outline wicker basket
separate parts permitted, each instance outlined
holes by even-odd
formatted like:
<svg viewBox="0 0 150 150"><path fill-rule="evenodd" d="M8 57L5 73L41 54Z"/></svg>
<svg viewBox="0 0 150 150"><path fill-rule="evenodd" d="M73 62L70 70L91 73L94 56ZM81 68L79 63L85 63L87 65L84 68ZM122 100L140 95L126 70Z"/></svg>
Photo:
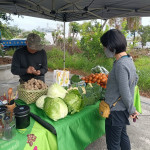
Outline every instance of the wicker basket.
<svg viewBox="0 0 150 150"><path fill-rule="evenodd" d="M48 90L49 89L46 89L42 90L44 89L38 90L28 90L24 89L21 85L19 86L18 87L18 98L22 100L26 103L28 104L35 103L37 99L43 95L46 95Z"/></svg>

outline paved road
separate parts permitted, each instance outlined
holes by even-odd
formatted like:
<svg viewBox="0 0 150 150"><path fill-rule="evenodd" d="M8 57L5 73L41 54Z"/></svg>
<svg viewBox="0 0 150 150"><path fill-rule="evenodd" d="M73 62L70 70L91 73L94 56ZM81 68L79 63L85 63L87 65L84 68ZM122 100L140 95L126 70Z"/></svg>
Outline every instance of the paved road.
<svg viewBox="0 0 150 150"><path fill-rule="evenodd" d="M142 106L142 115L139 116L139 118L136 123L133 123L132 120L130 120L131 124L127 129L129 137L131 142L132 150L150 150L150 99L146 98L141 96ZM7 92L8 88L11 87L12 87L15 92L17 88L17 85L19 85L18 79L19 80L18 76L14 76L14 78L10 80L6 81L1 81L0 84L0 95L1 95L5 92ZM105 136L102 137L94 142L95 143L90 144L85 150L106 150L106 147ZM49 73L46 73L46 81L47 85L51 85L53 83L52 78L53 80L53 75L51 72L47 72Z"/></svg>
<svg viewBox="0 0 150 150"><path fill-rule="evenodd" d="M127 126L127 130L131 143L132 150L150 150L150 99L146 98L141 96L142 108L142 113L139 117L139 119L135 122L137 123L133 123L132 118L130 121L131 125L129 126ZM88 146L85 150L107 150L106 147L105 136L103 136L103 137L97 140L93 143Z"/></svg>

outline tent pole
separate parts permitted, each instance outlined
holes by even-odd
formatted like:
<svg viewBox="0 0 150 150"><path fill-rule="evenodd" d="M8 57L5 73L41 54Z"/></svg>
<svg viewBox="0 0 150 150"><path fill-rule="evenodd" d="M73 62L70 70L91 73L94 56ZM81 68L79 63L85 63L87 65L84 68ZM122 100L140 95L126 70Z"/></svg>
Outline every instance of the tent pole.
<svg viewBox="0 0 150 150"><path fill-rule="evenodd" d="M107 21L107 19L106 19L101 27L102 31Z"/></svg>
<svg viewBox="0 0 150 150"><path fill-rule="evenodd" d="M65 68L65 21L64 24L64 62L63 60L64 64L64 70Z"/></svg>

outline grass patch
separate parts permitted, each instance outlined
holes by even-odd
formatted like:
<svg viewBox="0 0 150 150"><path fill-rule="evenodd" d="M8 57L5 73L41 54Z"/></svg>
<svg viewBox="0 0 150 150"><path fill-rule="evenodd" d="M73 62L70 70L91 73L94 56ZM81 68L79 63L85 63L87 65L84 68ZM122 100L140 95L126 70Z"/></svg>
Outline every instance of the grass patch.
<svg viewBox="0 0 150 150"><path fill-rule="evenodd" d="M146 56L142 56L135 60L135 64L137 71L137 72L139 76L138 87L139 85L140 90L144 91L145 92L149 92L150 94L150 57Z"/></svg>
<svg viewBox="0 0 150 150"><path fill-rule="evenodd" d="M11 48L8 50L6 50L5 55L8 56L13 56L14 53L16 49L15 48Z"/></svg>
<svg viewBox="0 0 150 150"><path fill-rule="evenodd" d="M110 71L111 67L112 69L113 60L111 59L103 58L105 57L98 58L94 60L89 60L84 56L81 54L79 54L69 55L67 51L66 54L66 60L65 64L66 68L70 69L81 70L84 72L89 73L90 75L91 71L91 68L95 67L96 65L100 65L105 67L106 69ZM47 51L48 65L49 68L54 69L63 69L63 60L64 54L62 50L59 50L54 48L54 49L50 50L52 51Z"/></svg>

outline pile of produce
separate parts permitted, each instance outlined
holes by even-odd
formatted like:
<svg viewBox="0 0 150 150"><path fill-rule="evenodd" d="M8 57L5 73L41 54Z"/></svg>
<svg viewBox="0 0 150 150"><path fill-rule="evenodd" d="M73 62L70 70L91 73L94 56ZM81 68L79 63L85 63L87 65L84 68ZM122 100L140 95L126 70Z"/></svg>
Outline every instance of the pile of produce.
<svg viewBox="0 0 150 150"><path fill-rule="evenodd" d="M92 84L90 83L89 82L85 88L83 87L78 87L79 92L81 93L82 103L82 108L83 108L88 105L92 105L96 103L98 100L103 99L104 99L105 93L106 90L100 86L95 83Z"/></svg>
<svg viewBox="0 0 150 150"><path fill-rule="evenodd" d="M82 77L82 81L83 80L87 83L96 83L101 86L101 87L106 88L106 86L108 78L108 73L107 75L103 73L97 73L93 74L93 73L88 76Z"/></svg>
<svg viewBox="0 0 150 150"><path fill-rule="evenodd" d="M92 69L97 73L93 73L88 76L81 78L77 75L73 75L71 79L71 87L67 88L65 88L56 83L48 87L48 91L46 95L41 96L36 102L36 106L44 111L48 117L55 121L56 121L67 116L68 113L73 114L80 111L82 109L88 105L92 105L96 103L99 100L104 98L106 85L107 83L108 75L106 75L103 71L106 69L97 67ZM102 72L98 73L96 72L99 72L100 71ZM98 69L102 69L98 71ZM84 83L86 82L87 84Z"/></svg>
<svg viewBox="0 0 150 150"><path fill-rule="evenodd" d="M93 84L89 84L85 87L80 87L82 86L76 87L71 87L66 90L66 89L58 84L54 83L56 84L51 85L48 89L47 95L42 95L36 102L36 106L44 111L48 117L55 121L56 121L67 116L68 113L73 114L80 111L82 109L86 106L89 105L95 104L98 100L103 98L105 90L100 86L95 83Z"/></svg>
<svg viewBox="0 0 150 150"><path fill-rule="evenodd" d="M33 79L29 80L23 84L24 88L27 90L34 90L47 89L47 86L43 81L32 78Z"/></svg>
<svg viewBox="0 0 150 150"><path fill-rule="evenodd" d="M67 116L68 112L68 108L66 103L64 102L63 98L65 98L65 97L67 93L67 92L63 87L56 83L54 84L47 88L49 89L48 90L47 95L43 95L39 98L38 98L36 102L36 106L44 111L48 117L55 121L56 121Z"/></svg>

